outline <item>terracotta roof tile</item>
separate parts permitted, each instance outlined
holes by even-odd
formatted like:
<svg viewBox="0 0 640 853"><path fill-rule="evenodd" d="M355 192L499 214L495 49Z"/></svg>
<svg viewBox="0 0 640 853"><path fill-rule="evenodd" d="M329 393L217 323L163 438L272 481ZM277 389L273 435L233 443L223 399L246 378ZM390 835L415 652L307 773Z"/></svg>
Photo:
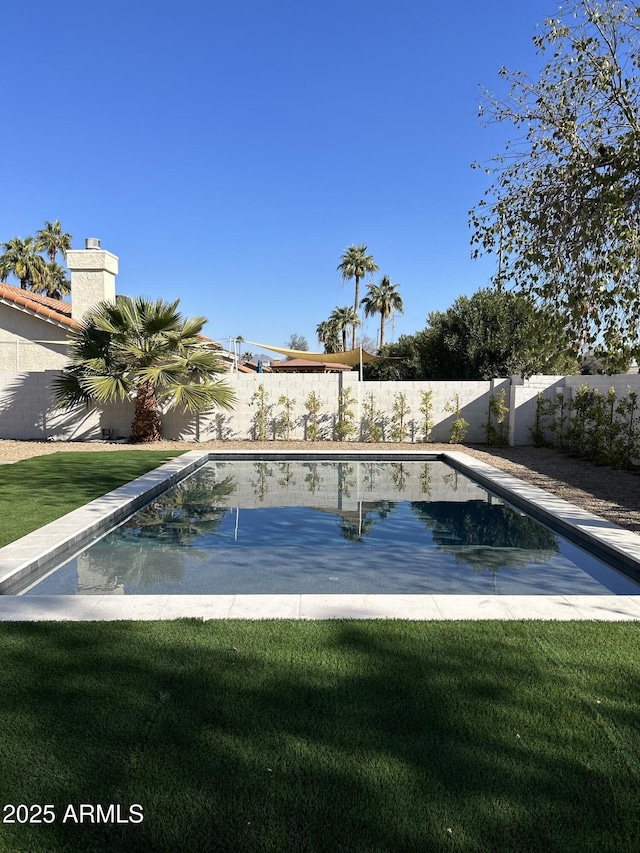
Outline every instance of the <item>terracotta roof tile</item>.
<svg viewBox="0 0 640 853"><path fill-rule="evenodd" d="M44 319L50 320L72 328L80 328L82 324L71 318L71 305L63 301L38 294L4 283L0 283L0 300L12 303L25 309Z"/></svg>
<svg viewBox="0 0 640 853"><path fill-rule="evenodd" d="M325 362L301 358L294 358L284 361L276 361L272 362L271 368L273 372L284 371L313 371L317 372L344 371L348 371L352 369L352 365L334 362Z"/></svg>

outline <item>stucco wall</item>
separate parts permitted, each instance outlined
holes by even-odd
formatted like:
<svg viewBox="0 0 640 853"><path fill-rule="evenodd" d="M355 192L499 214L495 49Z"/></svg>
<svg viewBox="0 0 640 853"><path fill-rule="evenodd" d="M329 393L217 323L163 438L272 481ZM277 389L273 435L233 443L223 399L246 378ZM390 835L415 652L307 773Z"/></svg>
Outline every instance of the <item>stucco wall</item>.
<svg viewBox="0 0 640 853"><path fill-rule="evenodd" d="M28 371L40 371L61 369L67 361L67 330L15 309L0 304L0 370L17 372Z"/></svg>

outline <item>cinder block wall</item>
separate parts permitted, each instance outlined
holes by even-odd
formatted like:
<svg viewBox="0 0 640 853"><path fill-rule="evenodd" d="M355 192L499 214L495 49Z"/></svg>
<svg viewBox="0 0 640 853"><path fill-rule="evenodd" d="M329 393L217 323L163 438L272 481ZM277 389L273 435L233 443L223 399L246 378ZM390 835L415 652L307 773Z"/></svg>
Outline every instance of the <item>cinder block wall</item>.
<svg viewBox="0 0 640 853"><path fill-rule="evenodd" d="M197 416L170 411L163 416L163 435L170 440L251 440L255 438L254 418L257 406L254 397L262 384L267 395L269 439L276 439L275 422L284 409L279 398L286 397L293 401L291 438L298 441L307 439L308 414L305 403L312 391L323 401L320 416L321 437L333 441L338 414L338 399L341 386L349 389L357 428L353 440L362 440L366 405L373 395L373 406L379 413L377 420L385 441L391 441L393 407L399 394L405 394L407 409L407 441L419 442L422 438L424 416L420 412L424 392L432 391L432 441L448 443L455 415L447 409L458 394L461 415L469 424L466 441L470 443L485 443L490 396L505 388L505 403L509 404L508 435L510 445L531 444L531 431L535 418L537 394L551 396L559 391L571 396L581 384L599 388L604 394L612 385L621 396L629 386L640 393L640 376L631 374L607 377L561 376L535 376L523 381L519 378L456 382L359 382L356 371L345 374L232 374L226 378L236 392L237 400L233 411L215 410ZM131 403L65 412L55 410L50 401L50 384L57 374L55 370L22 373L6 370L0 372L0 438L48 440L101 440L104 430L109 430L112 438L129 437L133 410Z"/></svg>
<svg viewBox="0 0 640 853"><path fill-rule="evenodd" d="M373 394L373 407L380 413L376 419L385 441L390 441L394 403L400 393L405 395L407 410L407 441L422 441L424 415L420 412L423 392L432 390L432 441L449 442L454 414L446 410L447 405L453 405L456 393L459 398L461 416L470 423L467 435L468 442L480 443L485 441L489 396L504 387L508 402L509 380L455 382L359 382L356 372L344 375L334 374L238 374L229 378L238 398L233 412L218 410L196 417L186 417L178 413L168 413L163 420L164 434L170 438L186 440L232 439L247 440L255 438L254 418L258 407L255 397L262 385L266 395L268 438L277 438L276 421L285 409L279 401L283 396L293 401L291 440L306 440L309 417L305 402L313 391L323 403L318 420L322 437L333 441L338 417L338 399L341 386L350 390L356 428L353 440L361 440L365 426L365 407Z"/></svg>
<svg viewBox="0 0 640 853"><path fill-rule="evenodd" d="M133 413L133 405L129 403L89 409L82 407L70 412L57 409L51 404L51 383L59 372L53 370L18 373L10 371L0 371L0 438L24 440L100 440L103 428L112 428L114 436L128 437Z"/></svg>

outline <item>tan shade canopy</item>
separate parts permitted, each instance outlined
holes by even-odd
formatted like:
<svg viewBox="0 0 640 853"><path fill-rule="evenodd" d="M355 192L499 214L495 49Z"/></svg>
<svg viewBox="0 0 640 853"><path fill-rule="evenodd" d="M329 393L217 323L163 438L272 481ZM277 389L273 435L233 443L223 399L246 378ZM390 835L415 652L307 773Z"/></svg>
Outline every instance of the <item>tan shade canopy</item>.
<svg viewBox="0 0 640 853"><path fill-rule="evenodd" d="M279 353L291 358L298 358L327 363L334 363L345 364L355 366L361 363L374 363L382 360L381 358L358 348L338 353L316 353L273 346L251 341L243 341L246 343L265 349Z"/></svg>

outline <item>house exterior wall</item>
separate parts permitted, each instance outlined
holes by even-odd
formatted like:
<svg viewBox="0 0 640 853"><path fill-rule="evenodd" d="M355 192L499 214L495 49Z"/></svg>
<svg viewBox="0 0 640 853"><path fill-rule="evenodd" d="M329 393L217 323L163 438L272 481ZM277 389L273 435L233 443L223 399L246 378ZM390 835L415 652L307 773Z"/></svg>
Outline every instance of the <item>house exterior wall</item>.
<svg viewBox="0 0 640 853"><path fill-rule="evenodd" d="M43 371L61 369L67 361L67 330L13 307L0 304L0 371L22 372L27 371L39 372Z"/></svg>

